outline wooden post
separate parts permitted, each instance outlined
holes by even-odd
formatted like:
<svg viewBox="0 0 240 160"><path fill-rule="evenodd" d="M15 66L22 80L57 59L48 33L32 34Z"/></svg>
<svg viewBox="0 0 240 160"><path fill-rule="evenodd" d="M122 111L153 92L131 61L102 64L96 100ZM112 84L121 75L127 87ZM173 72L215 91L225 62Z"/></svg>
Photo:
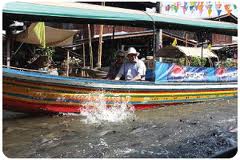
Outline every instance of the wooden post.
<svg viewBox="0 0 240 160"><path fill-rule="evenodd" d="M185 32L185 36L186 34L185 39L186 37L185 42L186 43L185 46L188 47L188 32Z"/></svg>
<svg viewBox="0 0 240 160"><path fill-rule="evenodd" d="M112 44L111 42L112 48L115 48L115 40L114 42L115 36L115 24L112 28ZM117 44L117 48L118 46L119 47L119 44ZM119 48L118 48L118 49L119 49Z"/></svg>
<svg viewBox="0 0 240 160"><path fill-rule="evenodd" d="M202 62L203 56L203 46L204 42L202 42L201 51L201 65L203 68L203 60Z"/></svg>
<svg viewBox="0 0 240 160"><path fill-rule="evenodd" d="M121 50L124 51L125 45L121 45Z"/></svg>
<svg viewBox="0 0 240 160"><path fill-rule="evenodd" d="M7 67L10 67L11 53L11 38L9 34L7 36L7 50L6 48L7 56Z"/></svg>
<svg viewBox="0 0 240 160"><path fill-rule="evenodd" d="M153 47L156 47L156 51L158 51L162 46L162 29L157 29L156 32L157 30L156 35L156 46ZM161 4L162 6L161 2L157 2L156 7L156 12L160 14L161 14L162 10L162 8Z"/></svg>
<svg viewBox="0 0 240 160"><path fill-rule="evenodd" d="M113 33L112 40L116 39L115 38L115 24L113 27L112 35Z"/></svg>
<svg viewBox="0 0 240 160"><path fill-rule="evenodd" d="M85 54L85 44L84 41L82 45L83 59L83 67L84 69L86 65L85 62L85 57L86 59ZM85 76L85 71L82 71L81 75L84 76ZM82 42L83 40L83 35L82 37Z"/></svg>
<svg viewBox="0 0 240 160"><path fill-rule="evenodd" d="M84 42L82 48L83 46L83 67L87 66L86 65L85 62L86 64L85 59L85 45Z"/></svg>
<svg viewBox="0 0 240 160"><path fill-rule="evenodd" d="M71 51L67 50L67 65L66 76L69 76L69 59L70 55L69 57L70 53L69 52Z"/></svg>
<svg viewBox="0 0 240 160"><path fill-rule="evenodd" d="M89 48L90 62L90 66L92 70L93 67L93 53L92 48L91 35L91 31L90 24L88 24L88 34L89 44Z"/></svg>
<svg viewBox="0 0 240 160"><path fill-rule="evenodd" d="M103 37L102 39L103 32L103 29L104 25L100 25L99 41L98 48L98 58L97 67L101 68L101 64L102 52L102 41Z"/></svg>
<svg viewBox="0 0 240 160"><path fill-rule="evenodd" d="M102 61L101 63L102 56L102 46L103 32L104 25L100 25L99 39L98 52L98 58L97 67L101 68ZM105 6L105 2L102 2L102 6Z"/></svg>

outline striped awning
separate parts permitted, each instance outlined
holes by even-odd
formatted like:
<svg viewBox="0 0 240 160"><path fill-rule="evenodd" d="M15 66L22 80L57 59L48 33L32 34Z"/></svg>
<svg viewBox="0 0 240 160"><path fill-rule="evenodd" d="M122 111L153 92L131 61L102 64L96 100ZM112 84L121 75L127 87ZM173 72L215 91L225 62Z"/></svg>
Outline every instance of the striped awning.
<svg viewBox="0 0 240 160"><path fill-rule="evenodd" d="M83 3L61 2L12 2L6 3L3 9L3 15L5 19L29 20L46 21L62 22L81 23L88 23L103 24L126 25L143 27L152 28L154 23L157 28L168 29L180 30L197 31L205 31L209 32L226 34L231 35L237 35L237 24L222 22L218 22L214 21L179 17L160 14L154 13L147 13L143 11L134 10L103 6L87 4Z"/></svg>

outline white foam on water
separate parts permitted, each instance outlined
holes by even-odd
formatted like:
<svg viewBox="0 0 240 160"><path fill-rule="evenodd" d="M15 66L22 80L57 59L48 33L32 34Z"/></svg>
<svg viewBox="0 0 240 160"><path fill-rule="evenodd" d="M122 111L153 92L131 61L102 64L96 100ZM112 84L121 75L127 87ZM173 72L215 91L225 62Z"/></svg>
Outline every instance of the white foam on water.
<svg viewBox="0 0 240 160"><path fill-rule="evenodd" d="M70 117L75 116L79 116L81 114L77 113L69 113L61 112L58 114L65 116L72 116Z"/></svg>
<svg viewBox="0 0 240 160"><path fill-rule="evenodd" d="M135 113L134 115L135 108L131 105L128 104L129 100L129 96L128 98L122 97L116 95L113 99L114 99L113 105L111 107L107 106L107 97L105 92L96 92L89 94L87 98L89 100L83 104L84 108L85 109L82 109L80 114L86 118L83 121L87 124L96 124L110 122L116 123L123 122L127 120L133 120L135 117ZM92 98L94 95L94 99Z"/></svg>

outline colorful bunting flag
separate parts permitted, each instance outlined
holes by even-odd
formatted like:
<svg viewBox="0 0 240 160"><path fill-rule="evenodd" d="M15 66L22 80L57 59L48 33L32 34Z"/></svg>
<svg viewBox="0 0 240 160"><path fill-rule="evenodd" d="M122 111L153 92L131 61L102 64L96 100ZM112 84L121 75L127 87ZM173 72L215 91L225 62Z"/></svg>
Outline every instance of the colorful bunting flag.
<svg viewBox="0 0 240 160"><path fill-rule="evenodd" d="M177 40L176 37L172 43L172 46L176 46L177 44Z"/></svg>
<svg viewBox="0 0 240 160"><path fill-rule="evenodd" d="M200 15L203 13L204 2L200 2L200 5L199 3L198 8Z"/></svg>
<svg viewBox="0 0 240 160"><path fill-rule="evenodd" d="M219 15L220 17L222 10L217 10L218 17Z"/></svg>
<svg viewBox="0 0 240 160"><path fill-rule="evenodd" d="M208 16L210 17L212 13L212 9L210 7L208 10Z"/></svg>
<svg viewBox="0 0 240 160"><path fill-rule="evenodd" d="M170 10L170 5L166 5L168 6L165 6L165 10L168 11Z"/></svg>
<svg viewBox="0 0 240 160"><path fill-rule="evenodd" d="M219 2L215 4L217 10L219 10L221 8L222 4Z"/></svg>
<svg viewBox="0 0 240 160"><path fill-rule="evenodd" d="M178 8L178 6L174 5L175 14L176 12L177 14Z"/></svg>
<svg viewBox="0 0 240 160"><path fill-rule="evenodd" d="M232 11L232 9L231 11L230 6L231 5L227 4L225 5L224 6L225 10L230 17Z"/></svg>
<svg viewBox="0 0 240 160"><path fill-rule="evenodd" d="M187 10L184 6L182 6L183 10L184 15L185 14Z"/></svg>
<svg viewBox="0 0 240 160"><path fill-rule="evenodd" d="M189 8L191 12L192 11L193 13L195 6L196 2L192 1L191 0Z"/></svg>
<svg viewBox="0 0 240 160"><path fill-rule="evenodd" d="M210 4L209 5L209 9L212 9L212 6L214 5Z"/></svg>
<svg viewBox="0 0 240 160"><path fill-rule="evenodd" d="M237 5L235 4L233 4L233 8L236 9L237 9Z"/></svg>
<svg viewBox="0 0 240 160"><path fill-rule="evenodd" d="M186 2L184 2L183 6L181 6L183 10L184 15L185 14L187 10L188 6L188 3Z"/></svg>
<svg viewBox="0 0 240 160"><path fill-rule="evenodd" d="M216 10L215 14L216 12L219 17L221 15L223 10L229 15L230 15L232 11L237 9L237 5L235 4L229 4L223 3L219 1L217 2L207 1L203 2L203 1L198 2L194 1L187 2L183 2L177 1L179 2L170 3L172 4L165 5L165 11L169 12L169 11L177 13L179 10L181 6L182 10L182 13L185 14L187 13L188 9L193 13L195 11L199 11L200 15L202 15L205 10L209 16L211 16L213 12L213 6ZM224 5L224 9L222 8Z"/></svg>
<svg viewBox="0 0 240 160"><path fill-rule="evenodd" d="M190 4L190 6L195 6L195 3L197 2L191 1Z"/></svg>
<svg viewBox="0 0 240 160"><path fill-rule="evenodd" d="M176 6L179 8L181 4L180 2L176 2Z"/></svg>
<svg viewBox="0 0 240 160"><path fill-rule="evenodd" d="M36 35L36 37L37 37L39 41L41 46L44 48L46 48L46 44L45 33L45 23L43 22L38 22L34 28L33 31Z"/></svg>
<svg viewBox="0 0 240 160"><path fill-rule="evenodd" d="M186 2L184 2L184 6L187 11L188 8L188 3Z"/></svg>
<svg viewBox="0 0 240 160"><path fill-rule="evenodd" d="M210 43L207 48L210 50L212 49L212 45Z"/></svg>
<svg viewBox="0 0 240 160"><path fill-rule="evenodd" d="M199 2L195 4L195 9L197 12L198 8L199 4L200 6L200 2Z"/></svg>

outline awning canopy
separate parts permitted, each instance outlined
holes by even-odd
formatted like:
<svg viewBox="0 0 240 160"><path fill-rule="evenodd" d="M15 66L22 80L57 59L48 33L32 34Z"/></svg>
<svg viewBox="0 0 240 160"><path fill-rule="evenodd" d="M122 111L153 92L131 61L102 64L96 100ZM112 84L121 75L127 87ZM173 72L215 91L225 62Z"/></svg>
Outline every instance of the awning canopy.
<svg viewBox="0 0 240 160"><path fill-rule="evenodd" d="M203 55L204 58L209 58L213 57L217 58L219 57L208 49L203 48L203 51L201 47L191 47L175 46L177 47L171 46L167 46L169 47L162 48L157 52L156 56L159 57L177 58L184 57L184 56L195 57L201 57Z"/></svg>
<svg viewBox="0 0 240 160"><path fill-rule="evenodd" d="M211 50L219 50L225 47L212 47Z"/></svg>
<svg viewBox="0 0 240 160"><path fill-rule="evenodd" d="M202 53L203 50L203 57L206 58L216 57L215 58L219 57L208 49L203 48L203 49L200 47L188 47L179 46L175 47L177 48L187 56L196 57L201 57Z"/></svg>
<svg viewBox="0 0 240 160"><path fill-rule="evenodd" d="M10 2L6 4L3 9L3 18L6 19L26 20L45 21L63 22L80 23L85 23L122 25L137 26L141 27L152 28L154 23L157 28L179 30L197 31L201 31L225 34L232 35L237 35L237 24L220 22L212 21L208 20L194 19L172 16L154 13L148 13L141 11L112 7L108 7L96 5L92 5L83 3L57 2L52 2Z"/></svg>
<svg viewBox="0 0 240 160"><path fill-rule="evenodd" d="M50 46L54 47L57 46L63 46L72 45L74 35L79 31L73 30L69 30L59 29L47 26L45 26L45 36L46 46ZM25 31L17 35L16 36L16 40L21 42L33 44L40 45L40 42L36 34L33 30L37 23L32 23Z"/></svg>

